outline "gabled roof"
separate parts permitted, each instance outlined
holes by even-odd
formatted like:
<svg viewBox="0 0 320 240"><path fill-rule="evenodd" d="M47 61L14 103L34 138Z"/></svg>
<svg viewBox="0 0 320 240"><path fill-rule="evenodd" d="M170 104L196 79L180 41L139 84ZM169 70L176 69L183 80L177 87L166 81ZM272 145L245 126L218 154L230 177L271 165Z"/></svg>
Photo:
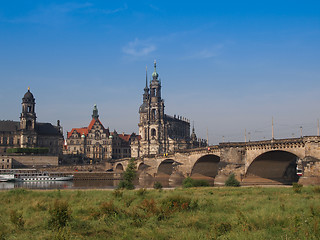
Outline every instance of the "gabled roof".
<svg viewBox="0 0 320 240"><path fill-rule="evenodd" d="M83 133L86 137L87 136L89 132L90 132L95 123L97 122L102 126L103 132L108 133L109 133L108 129L106 130L102 124L99 119L92 118L92 119L88 127L78 128L74 128L69 132L67 134L67 138L70 138L71 137L73 132L75 131L81 135L83 135Z"/></svg>
<svg viewBox="0 0 320 240"><path fill-rule="evenodd" d="M72 135L74 131L75 131L81 135L85 134L83 135L87 136L88 134L88 128L86 127L82 127L84 128L74 128L69 132L67 134L67 138L70 138Z"/></svg>
<svg viewBox="0 0 320 240"><path fill-rule="evenodd" d="M90 131L95 123L97 122L102 126L103 130L105 130L104 126L102 124L99 119L92 118L92 119L88 127L88 131Z"/></svg>
<svg viewBox="0 0 320 240"><path fill-rule="evenodd" d="M131 135L125 134L118 134L119 137L123 140L127 142L129 142Z"/></svg>

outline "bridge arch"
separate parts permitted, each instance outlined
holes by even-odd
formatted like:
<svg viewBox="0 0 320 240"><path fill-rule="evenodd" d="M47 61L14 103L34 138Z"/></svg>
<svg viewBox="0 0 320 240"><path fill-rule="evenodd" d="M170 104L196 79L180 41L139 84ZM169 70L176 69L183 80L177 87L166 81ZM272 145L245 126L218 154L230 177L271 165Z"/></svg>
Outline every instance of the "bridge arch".
<svg viewBox="0 0 320 240"><path fill-rule="evenodd" d="M146 163L140 162L142 163L138 164L137 169L137 171L142 171L146 169L147 167L148 169L148 165L144 164Z"/></svg>
<svg viewBox="0 0 320 240"><path fill-rule="evenodd" d="M202 176L214 178L218 173L218 165L220 161L220 157L216 155L212 154L209 154L202 156L196 160L196 161L193 165L191 171L191 177L200 177Z"/></svg>
<svg viewBox="0 0 320 240"><path fill-rule="evenodd" d="M115 171L118 172L123 172L124 170L124 168L122 164L120 163L118 163L115 168Z"/></svg>
<svg viewBox="0 0 320 240"><path fill-rule="evenodd" d="M164 174L171 175L173 171L174 163L175 161L172 159L166 159L162 161L159 165L157 169L157 174L161 174L160 173Z"/></svg>
<svg viewBox="0 0 320 240"><path fill-rule="evenodd" d="M246 179L252 181L267 181L269 180L279 182L279 183L290 184L293 182L297 182L299 178L297 174L297 162L300 157L291 152L282 150L274 150L268 151L263 153L258 156L252 161L247 169L246 174ZM267 180L261 180L265 178Z"/></svg>

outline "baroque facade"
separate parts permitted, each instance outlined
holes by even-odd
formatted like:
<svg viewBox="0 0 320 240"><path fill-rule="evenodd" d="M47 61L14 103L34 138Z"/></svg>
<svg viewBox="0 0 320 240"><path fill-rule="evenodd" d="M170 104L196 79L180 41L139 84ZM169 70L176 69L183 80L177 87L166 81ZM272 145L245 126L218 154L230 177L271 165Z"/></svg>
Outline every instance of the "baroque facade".
<svg viewBox="0 0 320 240"><path fill-rule="evenodd" d="M109 128L105 128L99 119L98 110L96 105L94 105L92 119L88 127L77 128L73 128L70 132L67 132L66 148L65 153L69 155L76 155L99 161L106 160L116 159L129 157L131 156L130 141L131 135L125 134L118 134L116 131L112 132L109 131Z"/></svg>
<svg viewBox="0 0 320 240"><path fill-rule="evenodd" d="M22 99L22 111L20 115L20 121L14 121L8 120L4 121L0 121L0 154L5 155L8 149L13 148L48 148L48 155L58 155L62 154L63 139L62 128L58 119L56 127L50 123L41 123L36 121L35 103L35 99L29 88Z"/></svg>
<svg viewBox="0 0 320 240"><path fill-rule="evenodd" d="M197 147L206 146L206 142L197 138L194 129L190 137L190 121L187 119L180 116L170 116L165 114L164 109L164 101L161 97L161 81L159 80L159 76L156 70L156 62L154 62L154 71L152 74L152 79L148 88L148 78L146 72L146 84L143 95L143 102L139 109L140 118L139 127L139 136L131 139L131 157L139 157L148 155L161 154Z"/></svg>

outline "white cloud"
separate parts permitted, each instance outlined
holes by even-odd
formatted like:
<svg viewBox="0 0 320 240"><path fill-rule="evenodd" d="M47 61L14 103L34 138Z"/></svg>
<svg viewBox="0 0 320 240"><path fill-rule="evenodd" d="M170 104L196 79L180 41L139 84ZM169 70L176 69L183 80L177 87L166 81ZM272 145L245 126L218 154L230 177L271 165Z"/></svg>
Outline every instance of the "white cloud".
<svg viewBox="0 0 320 240"><path fill-rule="evenodd" d="M153 52L156 50L156 46L154 44L147 40L139 40L137 37L134 41L130 42L125 46L122 49L122 50L125 54L130 55L135 57L139 57L146 56L152 52Z"/></svg>
<svg viewBox="0 0 320 240"><path fill-rule="evenodd" d="M123 4L125 5L123 7L111 10L101 10L102 13L107 14L112 14L127 10L128 8L127 4Z"/></svg>
<svg viewBox="0 0 320 240"><path fill-rule="evenodd" d="M92 6L92 4L88 2L84 3L67 3L59 5L53 5L53 10L55 10L61 12L71 12L78 9L82 9L87 8Z"/></svg>
<svg viewBox="0 0 320 240"><path fill-rule="evenodd" d="M219 55L219 51L224 47L224 44L217 44L213 46L210 46L212 47L202 49L192 53L189 55L184 57L185 60L190 59L204 59L211 58L215 57Z"/></svg>

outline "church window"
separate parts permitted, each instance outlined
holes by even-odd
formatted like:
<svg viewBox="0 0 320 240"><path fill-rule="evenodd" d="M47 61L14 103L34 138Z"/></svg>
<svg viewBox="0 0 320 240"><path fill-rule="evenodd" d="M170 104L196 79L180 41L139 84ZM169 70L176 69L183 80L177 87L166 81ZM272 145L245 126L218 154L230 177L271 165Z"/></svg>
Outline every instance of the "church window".
<svg viewBox="0 0 320 240"><path fill-rule="evenodd" d="M152 109L152 112L151 119L154 120L156 119L156 110L154 109Z"/></svg>
<svg viewBox="0 0 320 240"><path fill-rule="evenodd" d="M7 143L7 137L3 137L3 144L6 145Z"/></svg>
<svg viewBox="0 0 320 240"><path fill-rule="evenodd" d="M29 119L26 124L26 129L28 130L32 129L32 123Z"/></svg>
<svg viewBox="0 0 320 240"><path fill-rule="evenodd" d="M148 133L147 128L145 128L145 140L147 140L147 137Z"/></svg>
<svg viewBox="0 0 320 240"><path fill-rule="evenodd" d="M26 111L31 112L32 110L31 106L28 106L28 110Z"/></svg>
<svg viewBox="0 0 320 240"><path fill-rule="evenodd" d="M156 136L156 129L152 129L151 132L151 136Z"/></svg>

